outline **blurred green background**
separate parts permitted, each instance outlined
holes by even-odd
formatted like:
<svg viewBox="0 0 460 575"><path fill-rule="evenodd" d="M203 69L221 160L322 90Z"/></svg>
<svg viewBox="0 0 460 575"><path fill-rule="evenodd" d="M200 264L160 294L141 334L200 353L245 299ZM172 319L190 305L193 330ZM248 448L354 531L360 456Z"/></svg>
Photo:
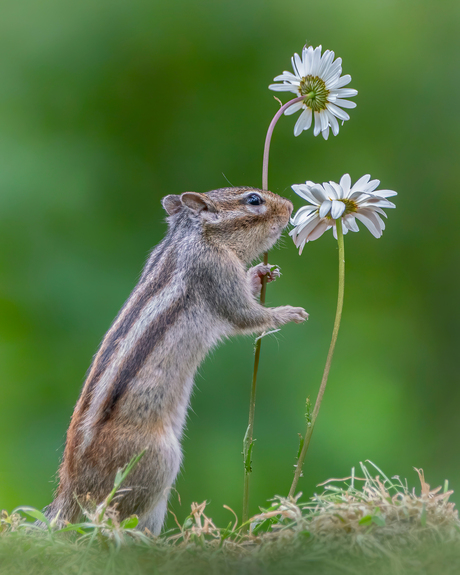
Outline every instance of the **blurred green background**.
<svg viewBox="0 0 460 575"><path fill-rule="evenodd" d="M346 237L347 273L344 318L326 394L299 489L310 495L321 480L349 475L351 467L369 457L389 474L398 474L417 484L412 466L423 467L430 484L440 484L446 477L460 493L458 340L459 310L459 66L458 32L460 9L459 2L328 0L320 3L291 0L215 1L3 0L0 14L0 509L26 504L41 507L51 500L68 422L92 357L110 323L135 284L149 251L166 233L160 198L166 194L210 190L231 184L260 186L264 134L278 106L268 85L276 75L290 68L290 56L307 42L331 49L343 58L343 71L352 75L358 105L335 139L314 138L311 130L293 138L294 117L282 118L275 131L271 154L270 189L301 203L289 187L295 182L337 180L348 171L354 180L368 172L399 193L383 237L377 242L366 229ZM307 395L316 396L330 338L336 302L337 250L330 232L307 246L301 259L288 237L269 260L280 265L284 276L267 290L269 305L302 305L311 313L308 324L287 326L263 343L256 416L251 512L275 494L287 494L292 477ZM184 466L176 484L183 505L174 494L171 505L182 520L192 501L210 500L209 515L226 524L231 518L223 503L241 513L242 475L242 439L246 428L253 355L253 338L237 338L220 345L199 369L184 443Z"/></svg>

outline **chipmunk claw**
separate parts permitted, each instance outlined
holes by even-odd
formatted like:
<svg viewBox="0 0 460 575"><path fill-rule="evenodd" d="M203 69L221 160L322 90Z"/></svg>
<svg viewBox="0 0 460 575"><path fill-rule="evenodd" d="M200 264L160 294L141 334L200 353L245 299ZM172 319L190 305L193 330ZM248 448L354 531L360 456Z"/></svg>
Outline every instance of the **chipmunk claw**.
<svg viewBox="0 0 460 575"><path fill-rule="evenodd" d="M309 315L303 308L299 307L288 306L282 306L272 309L275 317L275 322L277 326L280 326L290 322L293 322L299 324L309 319Z"/></svg>
<svg viewBox="0 0 460 575"><path fill-rule="evenodd" d="M267 264L260 263L247 271L248 276L250 280L251 288L253 295L257 296L260 293L262 284L262 278L267 275L267 283L274 281L280 277L281 273L279 267L275 265Z"/></svg>

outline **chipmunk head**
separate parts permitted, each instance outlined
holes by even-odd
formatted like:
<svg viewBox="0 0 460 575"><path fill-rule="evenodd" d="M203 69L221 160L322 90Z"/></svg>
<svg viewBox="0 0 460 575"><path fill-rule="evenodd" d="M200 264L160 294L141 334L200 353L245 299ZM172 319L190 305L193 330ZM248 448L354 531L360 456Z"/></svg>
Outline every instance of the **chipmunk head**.
<svg viewBox="0 0 460 575"><path fill-rule="evenodd" d="M169 195L162 199L163 206L170 217L169 221L172 226L178 218L188 218L193 226L199 225L205 238L213 242L220 242L232 250L245 262L249 262L272 247L277 240L288 223L293 207L292 202L272 192L248 187L223 188L204 193L186 192L181 195Z"/></svg>

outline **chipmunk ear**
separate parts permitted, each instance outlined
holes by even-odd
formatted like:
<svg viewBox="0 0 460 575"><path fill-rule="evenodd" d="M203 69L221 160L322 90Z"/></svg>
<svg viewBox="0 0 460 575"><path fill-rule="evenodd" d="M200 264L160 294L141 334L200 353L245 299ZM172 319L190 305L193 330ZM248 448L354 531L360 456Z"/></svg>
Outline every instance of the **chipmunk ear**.
<svg viewBox="0 0 460 575"><path fill-rule="evenodd" d="M177 213L181 209L182 205L180 196L171 194L167 196L162 199L162 205L169 216L173 215Z"/></svg>
<svg viewBox="0 0 460 575"><path fill-rule="evenodd" d="M180 197L182 204L186 206L195 212L198 213L205 211L213 213L217 212L217 208L209 197L204 194L192 192L185 192Z"/></svg>

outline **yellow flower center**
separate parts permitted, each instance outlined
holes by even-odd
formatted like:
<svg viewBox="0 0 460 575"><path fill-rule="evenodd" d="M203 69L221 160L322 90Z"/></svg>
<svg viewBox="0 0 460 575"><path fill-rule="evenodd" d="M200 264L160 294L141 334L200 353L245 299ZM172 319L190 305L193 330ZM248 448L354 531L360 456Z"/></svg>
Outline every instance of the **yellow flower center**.
<svg viewBox="0 0 460 575"><path fill-rule="evenodd" d="M327 90L325 83L322 79L316 76L309 75L302 78L300 82L299 93L301 96L305 96L304 103L306 105L311 109L318 112L325 109L328 100L329 90Z"/></svg>
<svg viewBox="0 0 460 575"><path fill-rule="evenodd" d="M342 201L345 205L346 207L344 212L343 215L344 216L351 213L359 211L358 210L358 206L356 202L352 200L347 199L343 199L339 201Z"/></svg>
<svg viewBox="0 0 460 575"><path fill-rule="evenodd" d="M342 201L345 205L345 209L341 216L342 218L347 215L358 211L358 206L356 202L352 200L346 199L340 199L337 201ZM325 216L326 218L327 219L331 220L333 219L330 212ZM332 202L334 198L329 198Z"/></svg>

